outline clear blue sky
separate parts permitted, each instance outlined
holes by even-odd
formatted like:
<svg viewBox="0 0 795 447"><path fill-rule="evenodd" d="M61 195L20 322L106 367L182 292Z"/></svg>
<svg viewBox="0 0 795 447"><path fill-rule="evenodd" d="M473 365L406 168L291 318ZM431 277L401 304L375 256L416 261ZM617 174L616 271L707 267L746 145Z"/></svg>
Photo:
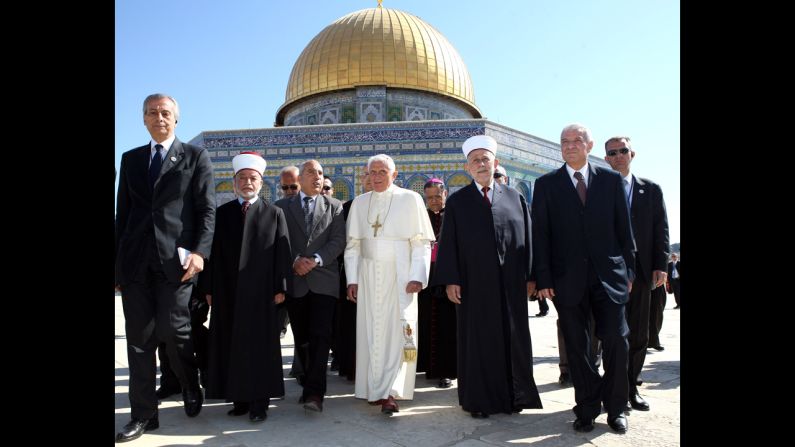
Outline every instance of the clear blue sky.
<svg viewBox="0 0 795 447"><path fill-rule="evenodd" d="M631 169L634 174L654 180L662 186L666 201L672 242L680 242L680 2L668 0L459 0L385 0L382 6L412 13L435 27L453 44L464 60L473 82L476 103L487 119L557 143L563 126L577 121L591 128L595 141L592 155L604 156L604 140L614 135L630 135L637 155ZM272 127L277 109L282 104L291 68L307 43L327 25L350 12L377 6L377 0L312 0L290 1L238 0L116 0L115 75L115 165L118 169L122 153L150 140L142 120L142 101L149 93L164 92L180 101L181 117L175 133L186 142L202 131Z"/></svg>

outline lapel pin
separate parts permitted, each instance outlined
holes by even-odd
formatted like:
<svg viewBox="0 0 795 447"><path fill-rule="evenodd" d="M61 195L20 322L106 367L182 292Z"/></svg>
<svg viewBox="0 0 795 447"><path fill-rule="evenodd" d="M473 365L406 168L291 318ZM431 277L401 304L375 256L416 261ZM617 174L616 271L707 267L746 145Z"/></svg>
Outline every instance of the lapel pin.
<svg viewBox="0 0 795 447"><path fill-rule="evenodd" d="M176 157L172 156L171 155L170 159L172 162L176 162Z"/></svg>
<svg viewBox="0 0 795 447"><path fill-rule="evenodd" d="M642 194L644 193L644 190L643 189L639 189L639 193Z"/></svg>

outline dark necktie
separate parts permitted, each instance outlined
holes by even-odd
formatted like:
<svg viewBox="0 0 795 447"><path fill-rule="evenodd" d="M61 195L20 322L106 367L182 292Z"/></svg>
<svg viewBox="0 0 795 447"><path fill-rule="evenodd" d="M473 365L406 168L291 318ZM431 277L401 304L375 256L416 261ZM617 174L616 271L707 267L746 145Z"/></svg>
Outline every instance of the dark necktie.
<svg viewBox="0 0 795 447"><path fill-rule="evenodd" d="M632 184L626 179L623 180L624 184L624 188L628 207L632 208L631 207Z"/></svg>
<svg viewBox="0 0 795 447"><path fill-rule="evenodd" d="M485 203L490 207L491 207L491 203L488 197L488 192L490 188L488 186L484 186L481 190L483 191L483 198Z"/></svg>
<svg viewBox="0 0 795 447"><path fill-rule="evenodd" d="M251 204L250 202L246 201L245 200L242 204L242 208L241 209L244 221L247 212Z"/></svg>
<svg viewBox="0 0 795 447"><path fill-rule="evenodd" d="M156 151L154 155L151 160L149 171L149 177L150 187L153 188L154 184L157 179L161 169L162 163L162 152L163 146L160 144L156 144L155 147Z"/></svg>
<svg viewBox="0 0 795 447"><path fill-rule="evenodd" d="M586 190L587 190L584 179L583 175L579 172L575 172L573 176L577 179L576 188L579 198L584 206L586 202Z"/></svg>
<svg viewBox="0 0 795 447"><path fill-rule="evenodd" d="M309 235L311 231L313 217L310 211L310 202L312 198L307 196L303 198L304 204L303 209L304 213L306 230L306 234Z"/></svg>

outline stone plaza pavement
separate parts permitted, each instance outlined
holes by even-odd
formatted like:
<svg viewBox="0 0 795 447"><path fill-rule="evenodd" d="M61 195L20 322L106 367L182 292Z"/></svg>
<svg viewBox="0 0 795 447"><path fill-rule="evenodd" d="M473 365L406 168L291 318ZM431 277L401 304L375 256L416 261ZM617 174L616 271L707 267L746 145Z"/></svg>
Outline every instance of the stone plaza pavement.
<svg viewBox="0 0 795 447"><path fill-rule="evenodd" d="M266 446L445 446L472 447L530 445L543 447L560 446L675 446L680 444L680 311L674 309L672 295L665 310L663 327L660 339L665 351L649 350L641 379L640 392L651 406L651 412L633 411L628 418L630 430L624 435L614 433L607 425L605 412L596 419L595 429L589 433L579 433L572 430L574 397L573 387L561 388L557 381L559 376L555 308L545 317L534 317L538 311L537 302L529 302L528 311L534 358L534 375L544 408L539 410L526 410L514 415L498 414L486 419L474 419L458 406L456 381L451 389L439 389L420 372L417 377L415 395L413 401L399 401L400 412L389 417L380 413L380 408L353 397L353 384L331 372L328 378L328 390L322 413L307 411L299 404L300 386L288 376L293 350L291 330L282 340L286 395L284 399L272 399L267 420L262 423L251 423L246 416L231 417L226 414L232 405L218 400L207 400L199 416L190 419L184 413L180 394L160 402L159 410L160 428L126 444L132 446L218 446L241 447ZM121 297L115 296L115 434L130 418L126 345Z"/></svg>

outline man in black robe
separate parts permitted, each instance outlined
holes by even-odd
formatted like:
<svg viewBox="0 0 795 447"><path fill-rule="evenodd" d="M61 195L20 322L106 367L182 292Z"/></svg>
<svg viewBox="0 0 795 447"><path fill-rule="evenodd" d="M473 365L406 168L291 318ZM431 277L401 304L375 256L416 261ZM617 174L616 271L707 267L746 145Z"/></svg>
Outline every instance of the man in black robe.
<svg viewBox="0 0 795 447"><path fill-rule="evenodd" d="M234 416L248 413L251 421L260 422L265 420L270 398L284 396L280 334L276 305L283 301L292 262L287 227L283 211L258 197L266 164L264 159L255 152L243 152L233 159L235 190L239 197L218 208L216 230L213 242L214 256L207 273L201 276L202 288L208 292L207 300L211 305L209 363L207 398L222 399L234 402L234 406L227 414Z"/></svg>
<svg viewBox="0 0 795 447"><path fill-rule="evenodd" d="M543 408L532 373L532 351L528 320L528 296L536 291L530 279L532 263L531 224L528 206L525 200L514 188L494 182L493 175L498 162L496 158L497 143L492 137L478 135L464 141L463 150L467 157L466 170L474 179L471 184L452 194L447 200L433 284L445 284L448 299L457 304L458 346L458 395L462 408L476 418L486 418L489 414L518 412L526 408Z"/></svg>
<svg viewBox="0 0 795 447"><path fill-rule="evenodd" d="M426 372L426 379L439 379L438 384L439 388L449 388L452 384L452 379L457 378L456 351L456 314L455 305L447 298L444 285L438 285L425 288L419 293L418 302L418 329L421 336L418 341L418 363L417 370ZM437 178L431 178L424 186L424 195L426 202L428 215L437 241L439 240L444 214L444 207L447 196L447 191L443 182ZM429 283L433 283L436 267L436 255L440 246L434 242L432 253L429 277Z"/></svg>

